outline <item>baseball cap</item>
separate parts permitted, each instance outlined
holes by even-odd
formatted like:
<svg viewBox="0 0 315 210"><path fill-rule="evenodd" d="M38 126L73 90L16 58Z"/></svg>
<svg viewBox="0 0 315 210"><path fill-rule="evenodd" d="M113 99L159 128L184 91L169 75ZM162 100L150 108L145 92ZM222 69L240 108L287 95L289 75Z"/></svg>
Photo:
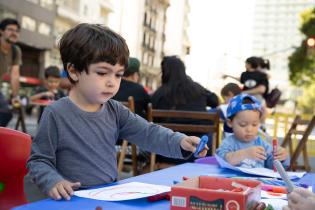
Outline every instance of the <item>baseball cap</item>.
<svg viewBox="0 0 315 210"><path fill-rule="evenodd" d="M132 73L139 72L140 66L140 62L137 58L131 57L130 57L128 61L128 66L126 70L125 69L125 73L130 73L128 74Z"/></svg>
<svg viewBox="0 0 315 210"><path fill-rule="evenodd" d="M261 104L254 96L247 94L240 94L238 95L233 97L229 102L229 104L227 110L227 118L229 118L241 111L250 110L256 110L260 112L262 112L262 109ZM246 99L247 98L254 102L252 103L243 104L244 99Z"/></svg>

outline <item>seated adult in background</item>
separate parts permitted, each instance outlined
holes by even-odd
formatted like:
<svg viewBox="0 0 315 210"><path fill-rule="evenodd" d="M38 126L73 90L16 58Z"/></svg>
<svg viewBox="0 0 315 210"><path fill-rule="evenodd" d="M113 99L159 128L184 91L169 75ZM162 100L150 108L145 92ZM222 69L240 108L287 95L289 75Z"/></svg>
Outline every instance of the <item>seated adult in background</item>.
<svg viewBox="0 0 315 210"><path fill-rule="evenodd" d="M162 61L161 65L162 73L162 84L155 92L152 96L151 101L152 99L153 108L158 109L176 110L195 111L207 111L207 106L214 108L218 107L219 101L217 95L206 89L186 75L186 71L184 63L176 56L165 56ZM170 120L168 121L191 124L204 124L209 122L184 119ZM160 156L157 156L157 162L178 163L184 162L183 160L173 159L168 158ZM197 134L189 133L189 135L195 135ZM210 149L207 153L211 154ZM208 148L211 148L211 145L208 145ZM192 157L189 161L193 161ZM208 142L211 144L211 141Z"/></svg>
<svg viewBox="0 0 315 210"><path fill-rule="evenodd" d="M45 79L44 84L46 85L36 88L35 93L35 94L30 97L30 101L35 101L40 99L43 100L57 100L65 96L64 92L61 90L59 88L61 78L59 68L55 66L50 66L45 69ZM38 123L40 119L42 114L45 107L41 106L39 110L38 121Z"/></svg>
<svg viewBox="0 0 315 210"><path fill-rule="evenodd" d="M113 98L114 99L118 101L128 101L128 96L132 96L134 97L135 105L135 110L136 114L140 115L141 117L146 118L146 112L147 106L150 101L150 97L142 85L138 84L139 76L140 63L138 59L136 58L130 57L128 61L128 66L124 73L119 89L117 93Z"/></svg>

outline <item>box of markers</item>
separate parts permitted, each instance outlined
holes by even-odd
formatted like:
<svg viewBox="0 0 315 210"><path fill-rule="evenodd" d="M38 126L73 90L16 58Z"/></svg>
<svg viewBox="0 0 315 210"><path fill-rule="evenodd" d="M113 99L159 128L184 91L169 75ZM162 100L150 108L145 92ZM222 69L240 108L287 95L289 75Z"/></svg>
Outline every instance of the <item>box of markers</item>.
<svg viewBox="0 0 315 210"><path fill-rule="evenodd" d="M198 209L203 210L244 210L251 209L261 200L261 182L254 180L237 179L220 177L200 176L198 177L192 178L175 185L171 188L171 210L194 210Z"/></svg>

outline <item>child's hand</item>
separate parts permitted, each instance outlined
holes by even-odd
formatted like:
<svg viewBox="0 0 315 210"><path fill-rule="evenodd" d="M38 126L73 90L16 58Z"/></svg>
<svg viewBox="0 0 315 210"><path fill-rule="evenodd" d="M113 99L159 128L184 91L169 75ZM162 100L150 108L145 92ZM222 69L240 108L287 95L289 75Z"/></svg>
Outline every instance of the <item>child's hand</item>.
<svg viewBox="0 0 315 210"><path fill-rule="evenodd" d="M266 158L265 149L261 146L252 146L254 147L250 147L246 149L245 148L245 153L247 157L248 158L256 160L266 160Z"/></svg>
<svg viewBox="0 0 315 210"><path fill-rule="evenodd" d="M275 159L282 161L286 159L288 155L287 151L282 147L279 147L276 154L274 158Z"/></svg>
<svg viewBox="0 0 315 210"><path fill-rule="evenodd" d="M313 210L315 205L315 194L306 189L300 188L295 188L292 193L291 192L288 196L288 206L286 206L282 209L285 210Z"/></svg>
<svg viewBox="0 0 315 210"><path fill-rule="evenodd" d="M181 148L187 151L189 151L193 153L196 151L196 148L200 141L200 138L193 136L188 136L190 137L186 137L181 140L180 144ZM199 153L199 157L203 157L206 156L208 148L206 144L205 147L206 148Z"/></svg>
<svg viewBox="0 0 315 210"><path fill-rule="evenodd" d="M65 200L70 200L70 199L73 194L73 189L77 189L81 186L80 182L76 182L74 183L64 180L62 180L54 185L54 187L51 187L53 188L49 190L48 195L55 200L59 200L62 198L67 199Z"/></svg>
<svg viewBox="0 0 315 210"><path fill-rule="evenodd" d="M47 91L43 93L44 95L45 96L49 98L53 98L54 97L54 93L50 91Z"/></svg>

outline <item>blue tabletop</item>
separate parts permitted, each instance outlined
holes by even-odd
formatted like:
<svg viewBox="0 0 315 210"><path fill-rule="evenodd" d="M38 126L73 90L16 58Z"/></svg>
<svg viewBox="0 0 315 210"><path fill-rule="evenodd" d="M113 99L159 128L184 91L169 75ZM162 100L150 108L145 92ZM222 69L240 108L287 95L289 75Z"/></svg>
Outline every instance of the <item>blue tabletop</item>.
<svg viewBox="0 0 315 210"><path fill-rule="evenodd" d="M169 201L165 200L158 201L154 202L148 202L146 198L127 201L112 202L89 199L73 196L70 201L56 201L49 199L44 200L36 202L13 208L13 210L68 210L72 209L79 210L94 210L98 205L104 209L102 210L109 209L113 210L117 209L122 210L126 209L130 210L142 208L143 209L157 210L158 209L170 209L170 205ZM222 169L215 165L211 165L192 163L186 163L184 164L165 169L142 175L130 178L117 182L117 184L120 184L134 181L152 184L157 184L171 186L173 185L173 181L181 181L183 176L192 177L202 175L224 175L229 177L246 175L233 171L226 169ZM312 185L312 180L315 180L315 174L308 173L299 181L305 184Z"/></svg>

